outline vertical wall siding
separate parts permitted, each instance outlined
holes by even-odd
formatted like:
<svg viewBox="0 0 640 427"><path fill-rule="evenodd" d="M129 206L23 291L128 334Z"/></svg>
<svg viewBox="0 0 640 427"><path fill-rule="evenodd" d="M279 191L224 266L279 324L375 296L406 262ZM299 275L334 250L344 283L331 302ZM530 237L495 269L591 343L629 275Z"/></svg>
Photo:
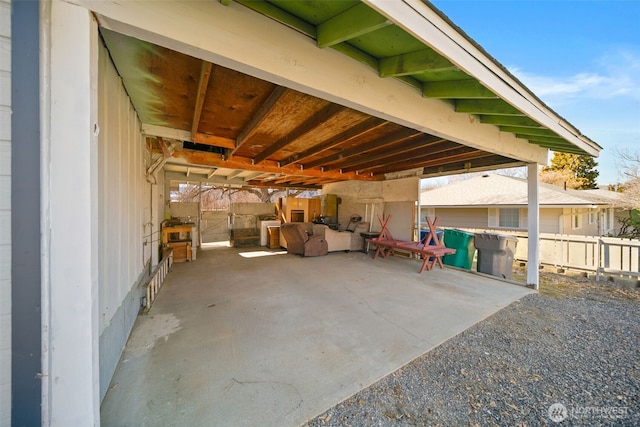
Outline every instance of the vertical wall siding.
<svg viewBox="0 0 640 427"><path fill-rule="evenodd" d="M114 315L143 273L151 252L145 246L145 224L151 220L145 217L145 212L149 212L150 194L150 187L144 178L145 170L144 160L145 146L136 114L104 47L102 46L100 58L99 120L100 124L99 170L100 278L100 307L101 317L100 332L108 327Z"/></svg>
<svg viewBox="0 0 640 427"><path fill-rule="evenodd" d="M11 81L11 5L9 1L1 0L0 5L0 427L11 426L11 209Z"/></svg>
<svg viewBox="0 0 640 427"><path fill-rule="evenodd" d="M132 328L139 309L143 291L138 285L141 278L146 275L152 248L149 224L151 220L151 187L145 179L146 148L136 113L105 48L101 46L99 61L99 123L100 127L99 144L99 252L100 340L100 394L104 397L124 346Z"/></svg>
<svg viewBox="0 0 640 427"><path fill-rule="evenodd" d="M438 225L441 227L450 227L478 229L487 228L488 226L488 212L487 208L466 208L462 209L454 208L435 208L435 214L439 219Z"/></svg>

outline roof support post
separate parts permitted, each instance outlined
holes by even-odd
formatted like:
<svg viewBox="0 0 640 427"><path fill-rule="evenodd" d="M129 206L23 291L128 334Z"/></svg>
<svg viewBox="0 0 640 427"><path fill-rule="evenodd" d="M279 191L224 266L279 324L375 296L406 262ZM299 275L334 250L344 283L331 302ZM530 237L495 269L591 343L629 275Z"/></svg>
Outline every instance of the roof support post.
<svg viewBox="0 0 640 427"><path fill-rule="evenodd" d="M2 249L1 293L2 302L0 332L3 336L0 354L2 388L8 383L11 388L11 398L7 396L4 389L0 391L3 401L0 407L2 425L7 419L7 425L43 425L41 410L41 383L42 337L41 240L40 213L41 209L41 180L38 171L41 163L40 146L41 131L39 58L37 52L42 49L39 34L40 6L38 2L28 2L14 1L11 5L11 40L9 48L11 53L11 65L15 71L10 77L11 91L11 184L10 229L13 237L4 234L0 240L4 244L9 241L10 252ZM10 354L10 374L5 376L5 350ZM11 292L5 293L5 280L8 276ZM5 339L6 325L12 330L10 339ZM1 199L4 203L7 188L3 186ZM6 321L5 313L10 313L11 321ZM6 230L3 218L2 233ZM7 100L3 93L0 99ZM3 43L3 60L5 47Z"/></svg>
<svg viewBox="0 0 640 427"><path fill-rule="evenodd" d="M529 163L528 166L528 234L527 277L527 285L537 290L539 289L539 236L539 194L538 171L538 163Z"/></svg>
<svg viewBox="0 0 640 427"><path fill-rule="evenodd" d="M41 141L42 204L41 211L43 272L42 277L42 425L99 425L100 390L99 385L98 232L98 64L99 42L97 24L90 11L66 2L41 2L41 33L46 41L41 49L41 110L43 119ZM69 168L70 158L74 166Z"/></svg>

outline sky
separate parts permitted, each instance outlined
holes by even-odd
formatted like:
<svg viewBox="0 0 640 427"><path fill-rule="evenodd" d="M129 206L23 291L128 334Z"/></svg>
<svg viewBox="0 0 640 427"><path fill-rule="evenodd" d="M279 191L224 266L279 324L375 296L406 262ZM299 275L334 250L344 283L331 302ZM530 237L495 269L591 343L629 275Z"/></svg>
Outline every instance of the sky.
<svg viewBox="0 0 640 427"><path fill-rule="evenodd" d="M598 183L600 187L623 181L624 177L620 173L620 150L640 155L640 0L432 0L432 3L506 68L554 111L603 148L597 160L599 174Z"/></svg>

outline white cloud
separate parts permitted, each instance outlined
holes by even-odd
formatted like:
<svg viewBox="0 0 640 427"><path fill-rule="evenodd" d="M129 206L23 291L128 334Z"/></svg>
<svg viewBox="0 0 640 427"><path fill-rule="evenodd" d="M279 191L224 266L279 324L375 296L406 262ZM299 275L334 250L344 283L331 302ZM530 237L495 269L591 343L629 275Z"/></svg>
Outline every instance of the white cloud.
<svg viewBox="0 0 640 427"><path fill-rule="evenodd" d="M581 99L610 99L616 97L628 97L635 100L640 100L640 57L626 51L615 51L602 56L596 63L597 67L596 71L585 72L570 76L536 75L515 67L509 70L537 95L551 106L556 106Z"/></svg>

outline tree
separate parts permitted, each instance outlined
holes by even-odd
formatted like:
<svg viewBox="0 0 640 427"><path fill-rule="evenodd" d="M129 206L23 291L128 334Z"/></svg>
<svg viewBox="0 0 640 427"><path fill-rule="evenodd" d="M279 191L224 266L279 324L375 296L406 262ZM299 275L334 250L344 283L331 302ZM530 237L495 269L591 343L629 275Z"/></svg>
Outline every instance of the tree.
<svg viewBox="0 0 640 427"><path fill-rule="evenodd" d="M178 186L177 190L171 192L171 201L184 202L201 202L201 210L224 210L229 208L230 203L275 203L281 197L294 197L302 195L310 190L297 189L254 187L231 188L222 186L218 187L214 185L206 184L200 185L183 183ZM309 196L316 195L310 193Z"/></svg>
<svg viewBox="0 0 640 427"><path fill-rule="evenodd" d="M539 176L541 182L566 188L567 189L579 189L582 184L582 180L576 178L572 171L567 169L555 170L548 168L541 171Z"/></svg>
<svg viewBox="0 0 640 427"><path fill-rule="evenodd" d="M629 210L629 216L619 219L620 226L620 230L617 237L623 237L636 239L640 237L640 211L635 209Z"/></svg>
<svg viewBox="0 0 640 427"><path fill-rule="evenodd" d="M540 177L543 182L553 183L558 185L557 180L563 177L567 178L562 185L566 184L567 188L582 189L597 189L597 178L600 173L596 170L597 164L593 157L586 155L581 155L566 153L555 152L550 166L543 168ZM563 170L565 175L556 173Z"/></svg>
<svg viewBox="0 0 640 427"><path fill-rule="evenodd" d="M616 164L623 180L623 183L617 186L619 191L625 194L624 200L627 205L626 207L640 208L640 153L627 150L615 149L615 153L617 157Z"/></svg>

